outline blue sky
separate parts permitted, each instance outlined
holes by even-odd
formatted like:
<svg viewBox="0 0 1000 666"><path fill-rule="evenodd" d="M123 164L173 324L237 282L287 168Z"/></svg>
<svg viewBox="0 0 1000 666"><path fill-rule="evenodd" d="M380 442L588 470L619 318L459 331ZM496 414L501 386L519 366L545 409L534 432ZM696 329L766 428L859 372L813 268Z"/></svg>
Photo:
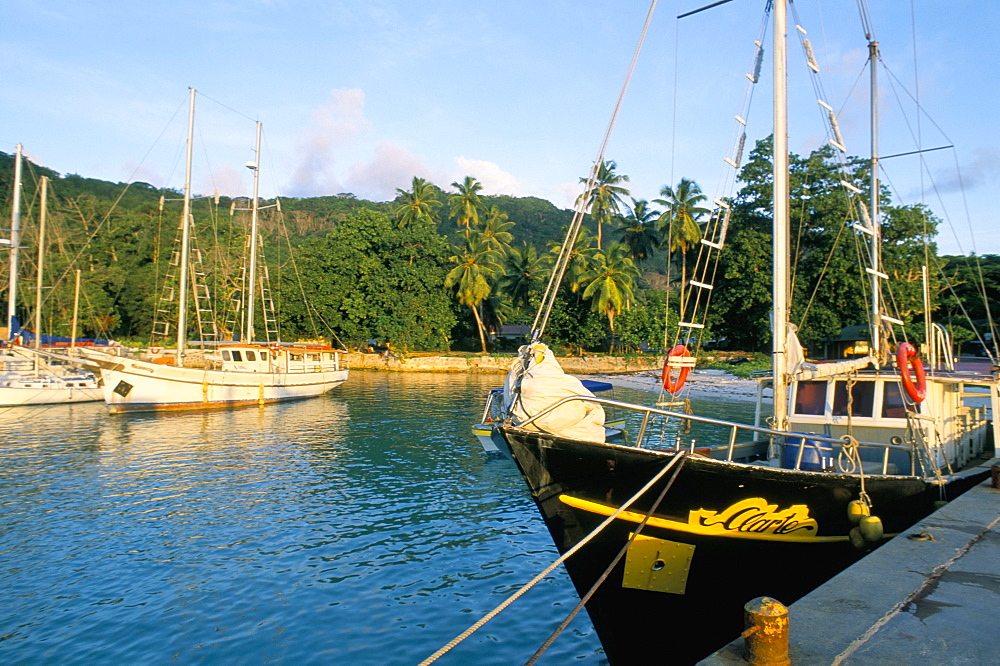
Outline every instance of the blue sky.
<svg viewBox="0 0 1000 666"><path fill-rule="evenodd" d="M352 192L360 197L388 201L417 174L444 188L470 174L482 180L487 192L542 197L569 208L598 148L649 6L645 0L498 2L347 0L172 0L168 2L9 0L0 4L0 150L11 153L19 142L34 161L65 174L180 188L188 86L198 90L195 190L236 195L250 193L249 172L241 166L253 157L254 119L263 121L262 195L309 196ZM1000 135L992 125L997 115L1000 3L967 0L872 2L871 18L889 74L882 73L880 155L953 144L952 148L883 164L896 203L925 202L943 221L939 242L942 252L1000 253L994 201L1000 191ZM728 194L723 156L730 154L734 113L739 113L764 2L739 0L678 22L677 14L708 3L661 0L607 153L629 177L635 198L655 199L663 185L691 177L711 196ZM838 110L840 127L851 155L868 155L867 46L855 0L801 0L795 10L820 62L825 100ZM824 137L821 119L797 43L789 53L792 151L806 154ZM772 132L767 65L748 118L750 141Z"/></svg>

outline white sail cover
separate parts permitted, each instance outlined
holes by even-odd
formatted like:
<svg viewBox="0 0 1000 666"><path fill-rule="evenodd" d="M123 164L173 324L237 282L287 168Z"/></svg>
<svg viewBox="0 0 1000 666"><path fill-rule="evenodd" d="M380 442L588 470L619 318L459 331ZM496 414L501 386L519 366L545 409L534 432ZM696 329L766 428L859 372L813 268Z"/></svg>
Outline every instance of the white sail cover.
<svg viewBox="0 0 1000 666"><path fill-rule="evenodd" d="M866 367L875 361L874 356L868 356L836 362L816 364L805 360L803 347L797 336L797 327L789 322L785 348L785 353L787 361L786 372L794 380L808 380L848 373Z"/></svg>
<svg viewBox="0 0 1000 666"><path fill-rule="evenodd" d="M542 343L535 343L519 349L519 354L508 374L504 389L505 405L514 418L514 423L519 424L563 398L580 395L593 397L592 393L584 387L580 380L564 373L550 349ZM581 400L571 401L528 425L529 429L536 429L564 438L601 443L605 442L605 416L603 408L597 403ZM524 369L523 360L529 354L528 367Z"/></svg>

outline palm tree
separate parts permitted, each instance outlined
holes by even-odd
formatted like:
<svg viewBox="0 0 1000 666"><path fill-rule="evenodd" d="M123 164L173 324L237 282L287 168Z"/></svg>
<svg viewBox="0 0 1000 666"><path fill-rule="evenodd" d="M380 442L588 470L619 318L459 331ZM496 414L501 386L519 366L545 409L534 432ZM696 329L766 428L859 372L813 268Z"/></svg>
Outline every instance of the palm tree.
<svg viewBox="0 0 1000 666"><path fill-rule="evenodd" d="M610 224L613 216L619 214L623 203L623 197L629 196L629 190L619 184L629 181L629 176L615 173L617 166L613 160L607 160L602 162L598 170L586 204L597 223L597 247L599 251L602 247L602 224ZM580 178L580 183L589 183L590 178ZM586 192L579 197L578 201L589 194Z"/></svg>
<svg viewBox="0 0 1000 666"><path fill-rule="evenodd" d="M487 353L484 325L478 309L481 302L488 298L492 290L491 278L500 272L501 267L498 262L500 254L487 243L474 234L467 234L465 246L458 249L459 253L448 260L455 265L446 276L445 287L454 290L460 304L470 307L476 323L483 354Z"/></svg>
<svg viewBox="0 0 1000 666"><path fill-rule="evenodd" d="M509 248L499 284L501 288L508 296L511 302L525 308L529 307L531 293L543 286L548 274L545 259L539 255L537 249L525 241L521 248L513 247Z"/></svg>
<svg viewBox="0 0 1000 666"><path fill-rule="evenodd" d="M596 256L600 252L594 246L594 239L586 228L581 228L571 249L566 270L563 279L567 280L571 293L576 293L583 285L582 278L591 268ZM550 255L554 259L561 254L563 246L554 241L549 241Z"/></svg>
<svg viewBox="0 0 1000 666"><path fill-rule="evenodd" d="M503 324L511 318L514 313L514 309L512 305L498 289L494 289L487 298L480 303L481 317L485 330L490 330L498 332L502 330Z"/></svg>
<svg viewBox="0 0 1000 666"><path fill-rule="evenodd" d="M395 214L400 228L413 226L422 221L432 227L434 226L434 209L441 205L433 185L421 178L414 176L410 192L397 188L397 193L402 199L404 203L397 210Z"/></svg>
<svg viewBox="0 0 1000 666"><path fill-rule="evenodd" d="M478 194L482 189L482 184L472 176L466 176L462 183L454 182L450 184L459 191L449 197L450 215L455 218L458 226L468 228L472 225L479 225L479 209L482 204Z"/></svg>
<svg viewBox="0 0 1000 666"><path fill-rule="evenodd" d="M499 210L496 206L492 206L487 213L483 226L479 233L481 240L501 254L506 254L513 239L513 235L507 230L514 226L514 222L509 222L507 214Z"/></svg>
<svg viewBox="0 0 1000 666"><path fill-rule="evenodd" d="M630 255L636 262L646 260L659 245L661 241L659 233L656 228L656 219L659 215L658 211L650 209L646 200L637 200L633 198L631 210L623 217L623 226L619 228L617 232L621 240L629 250Z"/></svg>
<svg viewBox="0 0 1000 666"><path fill-rule="evenodd" d="M669 254L680 253L682 267L680 312L684 312L684 286L686 282L686 267L687 253L702 240L702 232L697 219L711 211L697 205L707 199L696 182L686 178L682 178L675 189L665 185L660 191L664 199L654 199L655 203L665 206L667 210L659 217L658 222L661 237L666 239Z"/></svg>
<svg viewBox="0 0 1000 666"><path fill-rule="evenodd" d="M639 272L625 245L616 241L609 245L606 252L598 253L594 267L585 276L587 285L582 297L591 300L593 310L604 314L608 318L610 330L614 336L614 317L630 307L634 297L635 285Z"/></svg>

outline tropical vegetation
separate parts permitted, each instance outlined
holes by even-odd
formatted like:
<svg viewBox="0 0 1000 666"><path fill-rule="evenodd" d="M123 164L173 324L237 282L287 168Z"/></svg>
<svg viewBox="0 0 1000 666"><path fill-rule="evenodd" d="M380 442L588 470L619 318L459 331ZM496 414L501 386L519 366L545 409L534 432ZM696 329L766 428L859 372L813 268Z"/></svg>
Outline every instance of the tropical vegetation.
<svg viewBox="0 0 1000 666"><path fill-rule="evenodd" d="M443 189L418 175L389 202L364 201L351 194L267 202L261 221L265 249L260 287L268 307L259 305L262 334L289 340L336 340L352 348L386 344L404 351L513 351L532 322L573 214L538 198L485 195L482 183L469 175ZM578 203L587 216L574 245L545 335L551 344L574 352L661 350L674 341L710 214L701 186L687 178L662 186L657 199L636 198L615 161L599 163ZM27 163L22 243L25 248L37 247L37 181L43 174L51 179L42 324L45 333L69 336L73 310L73 269L82 271L78 335L142 342L158 337L169 343L171 311L176 305L176 238L180 212L179 193L142 183L116 184L53 172ZM851 161L846 176L829 147L791 158L795 271L792 317L812 350L845 328L866 323L868 277L857 265L861 236L852 225L860 216L840 183L846 178L863 190L868 182L865 161ZM894 206L888 191L882 191L884 270L893 280L892 305L911 339L923 339L922 266L929 265L935 319L948 325L956 341L991 345L991 337L977 338L967 320L987 320L1000 295L1000 256L938 257L931 242L939 222L926 206ZM768 350L771 293L770 140L759 141L740 173L743 188L731 199L727 237L710 276L715 282L700 342L749 351ZM242 281L248 214L245 200L198 198L194 207L199 308L210 301L218 314L220 339L238 335L247 287ZM0 211L9 218L13 157L0 153ZM33 293L22 287L17 311L22 321L33 321ZM34 254L21 254L23 284L32 284L37 270ZM210 337L192 324L190 337Z"/></svg>

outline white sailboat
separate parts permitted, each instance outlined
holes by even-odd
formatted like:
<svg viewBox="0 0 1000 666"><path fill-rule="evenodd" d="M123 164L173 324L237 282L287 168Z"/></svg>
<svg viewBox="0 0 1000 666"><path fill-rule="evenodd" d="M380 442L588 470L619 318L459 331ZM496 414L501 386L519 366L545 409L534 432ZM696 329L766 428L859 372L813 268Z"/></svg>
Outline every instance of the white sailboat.
<svg viewBox="0 0 1000 666"><path fill-rule="evenodd" d="M103 398L96 375L65 364L59 364L42 356L40 329L41 295L44 260L44 236L47 208L47 178L43 176L41 182L41 207L40 218L34 342L33 347L27 347L17 344L19 328L16 316L20 246L20 203L23 147L19 143L16 149L14 173L14 190L12 200L11 237L8 241L10 248L7 329L7 344L0 354L0 407L31 405L46 405L97 401Z"/></svg>
<svg viewBox="0 0 1000 666"><path fill-rule="evenodd" d="M340 351L329 346L317 344L254 343L253 305L256 264L260 138L261 123L257 122L256 160L247 165L254 173L250 251L250 297L243 342L218 345L217 353L195 360L187 352L187 288L179 289L176 352L171 353L153 349L154 354L146 360L87 351L86 357L99 364L105 401L111 413L138 411L175 411L259 404L318 396L346 382L349 371L342 365ZM190 93L180 266L180 285L189 285L191 170L195 100L196 91L192 88Z"/></svg>

